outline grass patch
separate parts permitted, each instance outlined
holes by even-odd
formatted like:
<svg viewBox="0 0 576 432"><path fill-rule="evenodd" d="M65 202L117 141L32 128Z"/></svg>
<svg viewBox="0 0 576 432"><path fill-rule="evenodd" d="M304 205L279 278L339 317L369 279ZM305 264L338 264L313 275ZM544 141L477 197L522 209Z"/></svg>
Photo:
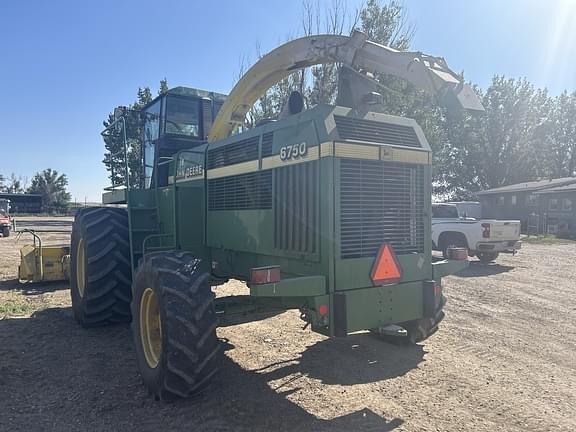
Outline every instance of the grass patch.
<svg viewBox="0 0 576 432"><path fill-rule="evenodd" d="M46 308L42 299L38 297L26 297L14 292L9 292L0 295L0 319L7 318L13 316L23 316L30 315L40 309Z"/></svg>

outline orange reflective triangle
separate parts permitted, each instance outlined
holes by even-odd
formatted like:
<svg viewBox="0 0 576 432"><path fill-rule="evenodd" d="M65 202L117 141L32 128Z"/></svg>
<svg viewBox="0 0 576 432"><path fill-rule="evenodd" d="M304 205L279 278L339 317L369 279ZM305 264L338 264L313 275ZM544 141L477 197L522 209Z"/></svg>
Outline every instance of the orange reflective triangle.
<svg viewBox="0 0 576 432"><path fill-rule="evenodd" d="M398 282L401 278L401 268L391 245L385 242L382 246L376 259L373 264L370 276L374 285L380 285Z"/></svg>

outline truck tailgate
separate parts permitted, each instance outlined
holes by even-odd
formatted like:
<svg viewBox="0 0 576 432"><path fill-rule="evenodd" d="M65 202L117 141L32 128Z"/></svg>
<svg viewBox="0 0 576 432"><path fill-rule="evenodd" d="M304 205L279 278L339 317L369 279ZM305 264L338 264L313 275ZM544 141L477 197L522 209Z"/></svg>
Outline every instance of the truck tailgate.
<svg viewBox="0 0 576 432"><path fill-rule="evenodd" d="M490 232L489 241L505 241L518 240L520 236L520 221L510 221L490 220L488 221L482 221L482 225L490 224Z"/></svg>

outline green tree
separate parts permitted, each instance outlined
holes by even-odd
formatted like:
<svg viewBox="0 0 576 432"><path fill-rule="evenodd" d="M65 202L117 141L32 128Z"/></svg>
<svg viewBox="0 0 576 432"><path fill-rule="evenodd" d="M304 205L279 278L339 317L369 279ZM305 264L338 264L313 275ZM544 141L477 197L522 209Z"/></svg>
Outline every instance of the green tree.
<svg viewBox="0 0 576 432"><path fill-rule="evenodd" d="M8 184L4 187L4 191L8 193L24 193L25 191L25 180L21 178L23 177L17 177L13 172L8 180Z"/></svg>
<svg viewBox="0 0 576 432"><path fill-rule="evenodd" d="M545 155L546 167L551 177L563 177L576 175L576 92L569 94L566 90L558 96L550 100L547 121L541 126L540 135L540 155Z"/></svg>
<svg viewBox="0 0 576 432"><path fill-rule="evenodd" d="M166 78L160 80L160 84L158 92L158 95L161 95L165 93L169 90L168 83Z"/></svg>
<svg viewBox="0 0 576 432"><path fill-rule="evenodd" d="M42 195L43 205L47 211L63 211L68 207L71 198L70 193L67 192L68 180L66 174L59 174L58 171L49 168L35 174L31 181L31 184L26 193L40 194Z"/></svg>
<svg viewBox="0 0 576 432"><path fill-rule="evenodd" d="M476 88L486 111L481 115L471 115L467 113L446 112L444 120L446 139L436 156L438 174L435 178L435 191L439 194L452 198L469 198L479 190L543 178L556 175L551 167L561 160L559 168L561 173L567 154L570 154L567 136L569 128L558 119L559 112L566 112L566 107L558 107L557 99L550 98L546 89L537 89L525 79L512 79L501 76L494 76L490 85L484 92Z"/></svg>
<svg viewBox="0 0 576 432"><path fill-rule="evenodd" d="M397 49L406 49L409 45L414 33L414 27L408 24L404 7L396 1L369 0L367 4L360 10L349 10L344 0L334 0L327 6L322 8L319 1L305 0L303 4L302 31L303 35L322 34L345 34L350 32L358 26L374 41L392 46ZM337 75L340 64L326 64L312 67L309 71L303 71L292 74L268 90L257 102L248 115L246 125L252 128L260 119L277 117L292 90L300 90L306 98L308 107L323 103L335 103L338 83ZM245 69L243 61L237 78L240 78ZM256 54L258 59L262 56L258 45Z"/></svg>
<svg viewBox="0 0 576 432"><path fill-rule="evenodd" d="M384 2L380 0L368 0L365 6L361 9L360 14L361 29L367 36L369 40L388 46L401 51L408 50L414 37L416 30L415 25L408 22L406 11L404 7L400 2L394 1Z"/></svg>
<svg viewBox="0 0 576 432"><path fill-rule="evenodd" d="M142 176L143 172L142 159L142 145L141 141L143 133L143 123L140 114L140 110L146 105L154 99L150 87L138 88L136 101L127 107L125 116L126 122L126 134L128 165L129 178L131 187L136 188L142 187ZM116 128L112 128L108 134L104 136L105 152L103 162L109 174L109 178L114 186L126 184L125 174L126 158L124 152L124 144L123 131L121 125ZM162 79L160 83L158 94L162 94L168 90L168 84L166 79ZM109 127L114 121L114 116L111 112L103 123L105 128Z"/></svg>

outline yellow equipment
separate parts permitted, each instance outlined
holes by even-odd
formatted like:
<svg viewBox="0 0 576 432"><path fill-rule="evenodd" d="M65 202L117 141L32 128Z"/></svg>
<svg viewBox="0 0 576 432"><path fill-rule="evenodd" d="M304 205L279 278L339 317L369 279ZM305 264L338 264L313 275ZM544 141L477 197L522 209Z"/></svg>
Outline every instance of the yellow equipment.
<svg viewBox="0 0 576 432"><path fill-rule="evenodd" d="M20 250L21 259L18 271L18 278L21 283L69 280L70 272L70 246L57 245L43 246L40 236L32 230L25 229L18 232L19 237L24 233L28 233L32 235L34 239L34 243L23 246Z"/></svg>

